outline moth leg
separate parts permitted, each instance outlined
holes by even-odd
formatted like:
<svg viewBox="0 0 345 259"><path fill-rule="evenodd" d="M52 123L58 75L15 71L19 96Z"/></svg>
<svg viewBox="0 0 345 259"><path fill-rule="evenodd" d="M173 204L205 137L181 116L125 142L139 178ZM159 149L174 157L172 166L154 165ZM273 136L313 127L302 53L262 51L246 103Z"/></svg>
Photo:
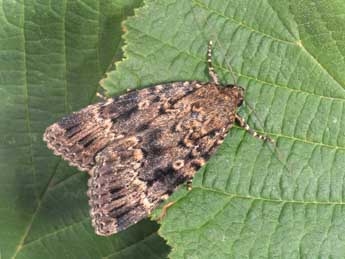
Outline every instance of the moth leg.
<svg viewBox="0 0 345 259"><path fill-rule="evenodd" d="M274 140L267 136L263 135L262 135L258 133L254 130L250 128L250 126L246 123L244 119L237 114L235 116L237 121L242 128L246 130L249 134L257 138L266 142L274 143Z"/></svg>
<svg viewBox="0 0 345 259"><path fill-rule="evenodd" d="M103 95L97 92L96 95L98 97L104 101L105 101L109 98L107 98Z"/></svg>
<svg viewBox="0 0 345 259"><path fill-rule="evenodd" d="M168 208L169 208L175 204L175 202L170 202L164 205L160 214L158 217L158 222L162 222L160 221L166 216Z"/></svg>
<svg viewBox="0 0 345 259"><path fill-rule="evenodd" d="M190 191L192 190L192 181L194 180L190 179L188 181L187 179L186 186L187 190Z"/></svg>
<svg viewBox="0 0 345 259"><path fill-rule="evenodd" d="M219 84L219 80L217 75L212 64L212 52L213 42L211 41L209 41L208 48L207 57L208 69L209 75L212 80L212 82L216 84L217 85Z"/></svg>

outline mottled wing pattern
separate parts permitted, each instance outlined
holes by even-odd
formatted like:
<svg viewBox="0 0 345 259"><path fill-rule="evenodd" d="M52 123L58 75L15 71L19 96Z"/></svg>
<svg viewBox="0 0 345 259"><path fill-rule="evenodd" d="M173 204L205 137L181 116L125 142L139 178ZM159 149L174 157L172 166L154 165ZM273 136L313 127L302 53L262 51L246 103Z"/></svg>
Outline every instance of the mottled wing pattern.
<svg viewBox="0 0 345 259"><path fill-rule="evenodd" d="M236 120L250 134L265 141L274 142L270 138L257 133L236 113L243 100L243 89L235 85L220 86L218 77L211 64L212 50L212 43L210 40L208 50L208 68L211 82L203 83L192 81L169 83L131 92L85 108L64 118L59 122L48 127L44 135L44 139L55 154L60 155L72 165L90 173L88 193L92 223L97 234L107 236L122 230L144 218L174 191L179 184L192 178L198 168L203 165L214 152Z"/></svg>
<svg viewBox="0 0 345 259"><path fill-rule="evenodd" d="M144 218L176 189L178 185L193 177L197 169L200 168L223 140L227 132L234 122L237 105L241 102L242 92L237 88L222 88L210 83L186 82L159 86L142 90L136 93L140 96L145 90L145 96L151 96L146 99L141 98L137 105L130 114L126 114L125 118L118 118L110 128L116 137L101 151L96 156L96 164L91 171L88 194L91 211L92 223L98 235L110 235L122 230ZM113 110L121 109L115 103L111 103L104 109ZM146 94L148 90L152 95Z"/></svg>
<svg viewBox="0 0 345 259"><path fill-rule="evenodd" d="M189 83L184 86L173 84L158 85L158 86L137 91L133 91L118 97L110 98L108 101L90 105L78 112L73 113L63 118L58 122L53 124L46 129L43 139L47 142L48 147L54 151L54 154L62 156L70 165L75 166L82 171L90 171L95 164L95 157L97 153L118 138L136 131L140 127L146 128L145 122L140 125L135 121L128 120L129 117L140 109L151 109L156 106L160 106L166 102L173 102L194 90L195 84ZM145 121L146 113L141 113L142 117L141 121ZM155 114L159 114L157 109Z"/></svg>
<svg viewBox="0 0 345 259"><path fill-rule="evenodd" d="M103 104L98 103L87 107L78 112L72 114L63 118L58 122L47 128L44 135L44 139L47 143L48 147L54 151L54 154L59 155L69 162L70 165L75 166L82 171L89 171L94 165L94 156L110 142L115 136L111 131L112 122L111 119L105 118L99 118L99 112L101 109Z"/></svg>

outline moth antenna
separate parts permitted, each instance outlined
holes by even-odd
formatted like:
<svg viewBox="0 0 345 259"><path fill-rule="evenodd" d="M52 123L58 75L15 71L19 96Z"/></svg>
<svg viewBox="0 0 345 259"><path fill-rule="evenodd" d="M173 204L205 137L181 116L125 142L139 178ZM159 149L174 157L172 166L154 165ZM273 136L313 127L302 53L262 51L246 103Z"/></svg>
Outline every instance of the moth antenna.
<svg viewBox="0 0 345 259"><path fill-rule="evenodd" d="M242 117L237 114L235 115L236 119L241 127L247 131L250 135L266 142L266 141L271 143L275 143L275 141L269 137L264 135L260 134L251 128L250 127Z"/></svg>
<svg viewBox="0 0 345 259"><path fill-rule="evenodd" d="M290 173L292 172L292 168L287 165L284 161L283 157L284 157L282 153L280 151L277 146L277 143L274 141L270 143L274 144L273 145L273 149L271 146L269 147L273 153L276 153L278 159L284 166L289 172ZM263 123L259 118L256 113L254 108L246 101L246 107L248 107L249 111L254 114L254 115L258 122L260 128L263 128Z"/></svg>
<svg viewBox="0 0 345 259"><path fill-rule="evenodd" d="M208 59L209 71L210 77L214 80L213 76L211 75L210 68L211 67L213 71L215 70L214 69L210 60L211 59L212 61L212 58L210 58L212 55L212 48L213 42L211 41L209 41L208 50ZM225 61L225 63L233 79L234 83L234 85L237 85L238 81L238 80L232 67L228 61L226 60L228 59L224 59ZM218 44L219 45L221 52L222 50L222 54L225 58L226 54L223 50L225 49L222 45L218 39L218 38L216 35L216 33L213 33L214 38L217 45ZM199 23L198 17L194 12L194 7L192 11L192 12L197 25L202 33L203 35L203 29L202 31L203 26ZM205 18L205 23L209 26L210 26L209 22ZM215 72L213 72L214 73L215 75Z"/></svg>
<svg viewBox="0 0 345 259"><path fill-rule="evenodd" d="M233 69L231 65L226 58L225 59L224 57L225 63L230 73L232 78L233 78L234 84L234 85L238 85L238 78L237 78ZM217 45L219 45L221 51L224 53L221 54L225 57L225 55L226 55L223 50L225 49L222 45L220 41L219 41L217 37L216 40Z"/></svg>
<svg viewBox="0 0 345 259"><path fill-rule="evenodd" d="M208 68L209 75L211 79L211 81L217 85L219 85L219 80L217 75L212 64L212 53L213 43L211 39L208 44L207 58Z"/></svg>

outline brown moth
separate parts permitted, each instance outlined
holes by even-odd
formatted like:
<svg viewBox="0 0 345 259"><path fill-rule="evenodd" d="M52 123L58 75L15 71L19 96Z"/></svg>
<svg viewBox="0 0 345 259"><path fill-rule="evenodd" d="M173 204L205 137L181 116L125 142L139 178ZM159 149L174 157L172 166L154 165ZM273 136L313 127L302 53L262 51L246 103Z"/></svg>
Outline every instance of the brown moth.
<svg viewBox="0 0 345 259"><path fill-rule="evenodd" d="M237 113L237 109L243 102L244 90L236 85L221 86L211 63L211 53L212 41L208 49L208 62L210 82L189 81L168 83L132 92L94 104L63 118L46 129L44 138L49 148L80 170L89 172L88 191L91 218L96 234L106 236L119 232L146 217L182 183L192 179L195 173L209 158L221 143L229 130L236 122L255 137L268 141L272 140L253 131Z"/></svg>

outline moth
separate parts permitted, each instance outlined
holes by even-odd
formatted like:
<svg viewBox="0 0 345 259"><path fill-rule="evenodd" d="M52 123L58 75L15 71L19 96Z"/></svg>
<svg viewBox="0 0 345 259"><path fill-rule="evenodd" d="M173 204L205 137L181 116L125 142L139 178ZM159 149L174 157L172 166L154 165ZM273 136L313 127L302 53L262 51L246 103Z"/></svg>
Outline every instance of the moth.
<svg viewBox="0 0 345 259"><path fill-rule="evenodd" d="M48 127L44 134L44 139L51 150L82 171L87 171L90 175L88 182L88 192L91 221L97 235L106 236L111 235L125 229L146 217L181 184L192 179L196 171L207 161L224 139L230 129L236 122L252 135L265 141L273 140L257 133L238 115L237 110L244 100L244 90L236 84L221 86L212 64L212 43L210 41L207 54L207 59L210 82L186 81L163 84L140 90L130 92L89 106L64 118Z"/></svg>

